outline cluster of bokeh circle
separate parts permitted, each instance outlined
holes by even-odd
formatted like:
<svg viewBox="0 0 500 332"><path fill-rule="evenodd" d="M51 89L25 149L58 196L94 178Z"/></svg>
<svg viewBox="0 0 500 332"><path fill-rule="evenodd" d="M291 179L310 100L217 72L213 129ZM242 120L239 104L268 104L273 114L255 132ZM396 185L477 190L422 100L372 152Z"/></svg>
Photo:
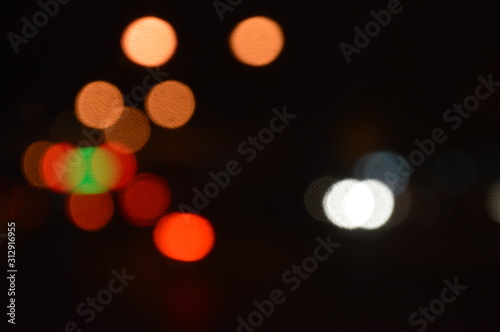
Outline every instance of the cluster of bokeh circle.
<svg viewBox="0 0 500 332"><path fill-rule="evenodd" d="M412 215L425 216L427 220L418 222L417 227L436 227L439 222L435 219L439 209L446 209L439 206L440 197L459 197L481 186L489 186L484 195L486 214L495 222L500 223L500 183L497 171L500 164L500 150L487 148L473 154L461 149L451 148L437 153L429 164L427 172L430 176L424 185L415 185L410 189L410 181L416 165L395 151L381 150L363 154L356 162L352 170L352 177L340 179L332 176L325 176L315 179L307 188L304 197L304 204L310 215L317 220L331 223L341 229L352 231L370 231L382 228L388 228L399 225ZM426 202L426 209L419 209L420 201Z"/></svg>
<svg viewBox="0 0 500 332"><path fill-rule="evenodd" d="M331 176L321 177L312 182L306 190L304 200L306 208L311 216L317 220L330 222L340 228L351 230L356 230L360 229L369 230L379 229L389 223L396 224L404 219L409 211L411 200L410 195L407 189L410 178L410 164L400 155L392 151L375 151L364 155L357 161L353 171L353 178L338 179Z"/></svg>
<svg viewBox="0 0 500 332"><path fill-rule="evenodd" d="M124 220L137 227L153 227L153 241L157 249L165 256L179 261L196 261L205 257L213 248L215 241L215 233L212 225L208 219L196 214L170 211L172 193L166 179L154 173L138 173L139 165L136 155L148 142L152 128L149 121L164 129L174 130L185 125L193 116L196 106L195 96L188 84L175 80L166 80L157 84L148 92L144 102L145 113L139 109L127 106L118 87L108 81L93 81L82 87L76 96L74 104L74 115L81 125L103 133L103 139L95 145L84 139L77 144L44 140L34 142L26 148L22 158L21 167L26 180L31 186L65 195L65 211L72 224L85 231L94 232L106 228L117 208ZM127 58L137 65L152 67L164 65L172 58L178 45L177 35L173 25L157 17L148 16L137 19L128 25L123 32L120 45ZM284 47L284 34L279 24L267 17L255 16L238 23L229 35L229 46L235 58L244 64L257 67L268 65L278 57Z"/></svg>

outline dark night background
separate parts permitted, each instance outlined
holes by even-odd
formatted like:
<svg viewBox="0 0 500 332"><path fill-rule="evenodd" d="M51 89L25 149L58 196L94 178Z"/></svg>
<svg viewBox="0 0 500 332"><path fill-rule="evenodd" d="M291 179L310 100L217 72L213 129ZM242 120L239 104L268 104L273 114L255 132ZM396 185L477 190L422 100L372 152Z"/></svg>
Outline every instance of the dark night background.
<svg viewBox="0 0 500 332"><path fill-rule="evenodd" d="M174 57L160 69L170 73L169 78L190 84L197 101L195 115L185 127L170 131L153 125L151 139L137 155L139 172L155 172L170 181L173 198L171 212L181 203L192 205L192 190L210 181L209 172L223 170L228 160L239 160L244 170L200 213L212 222L216 232L216 246L206 258L196 263L180 263L161 256L151 240L151 229L136 228L124 222L117 211L108 227L98 233L88 233L75 228L64 214L64 196L50 193L50 213L45 223L36 230L17 229L16 248L17 273L16 324L7 328L13 331L64 331L66 322L75 320L83 331L236 331L238 315L246 318L255 308L252 302L267 299L274 288L284 289L287 299L256 331L417 331L407 322L410 315L440 295L445 278L469 286L426 330L431 331L499 331L500 226L486 214L485 197L490 186L500 177L500 91L495 92L455 131L441 119L446 110L473 93L480 75L500 81L500 1L401 1L404 9L347 65L338 44L343 41L353 44L354 26L362 27L372 19L369 11L387 8L387 1L244 1L220 21L211 1L72 1L59 7L59 13L15 54L6 36L10 31L20 34L23 15L29 18L40 9L36 1L4 2L2 11L3 79L0 131L2 200L6 200L9 188L24 181L20 168L21 153L32 142L49 138L48 127L59 113L73 110L74 99L80 88L91 81L104 80L114 83L125 95L142 82L147 70L127 60L118 44L124 28L136 18L153 14L170 22L176 30L179 43ZM436 127L444 128L449 138L413 173L409 187L413 202L408 217L398 225L373 231L347 231L311 218L304 205L304 194L310 183L321 176L350 177L357 158L370 151L392 150L406 157L416 148L413 140L427 138ZM244 18L262 14L280 22L286 37L284 50L274 63L262 68L249 67L234 60L226 41L233 27ZM463 193L453 194L442 190L432 173L437 160L451 149L460 149L474 166L466 175L474 179ZM273 109L287 105L288 112L299 115L250 164L237 152L237 145L269 124ZM79 303L108 285L112 269L122 269L137 277L88 325L74 312ZM341 245L294 293L280 280L284 272L313 254L317 238L329 236ZM460 166L445 159L443 178L450 172L460 177ZM7 241L1 241L1 270L6 271Z"/></svg>

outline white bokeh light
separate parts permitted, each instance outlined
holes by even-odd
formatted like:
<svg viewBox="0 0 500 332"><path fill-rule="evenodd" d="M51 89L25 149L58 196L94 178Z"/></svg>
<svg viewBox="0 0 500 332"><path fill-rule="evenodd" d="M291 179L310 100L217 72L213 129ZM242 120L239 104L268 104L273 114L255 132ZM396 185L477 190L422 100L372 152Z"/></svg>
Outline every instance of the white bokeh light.
<svg viewBox="0 0 500 332"><path fill-rule="evenodd" d="M377 180L368 180L361 182L367 186L366 187L370 189L371 194L373 195L374 205L375 206L369 220L360 227L367 229L375 229L385 225L390 218L394 209L394 197L393 193L389 187L383 183Z"/></svg>
<svg viewBox="0 0 500 332"><path fill-rule="evenodd" d="M330 221L339 227L349 229L362 228L371 230L382 226L389 220L394 208L394 197L389 187L377 180L368 180L360 181L352 179L345 179L334 184L326 193L323 199L323 207L326 215Z"/></svg>
<svg viewBox="0 0 500 332"><path fill-rule="evenodd" d="M347 216L351 221L353 225L364 225L370 218L374 212L375 204L373 195L368 186L361 182L357 182L350 190L346 196L344 202L345 212Z"/></svg>

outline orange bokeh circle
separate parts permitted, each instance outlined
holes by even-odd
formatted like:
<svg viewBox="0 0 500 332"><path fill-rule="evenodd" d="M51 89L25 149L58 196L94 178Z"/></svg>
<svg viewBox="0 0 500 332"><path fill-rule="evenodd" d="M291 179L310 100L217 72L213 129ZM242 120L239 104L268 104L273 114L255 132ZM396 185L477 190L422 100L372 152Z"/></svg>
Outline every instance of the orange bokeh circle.
<svg viewBox="0 0 500 332"><path fill-rule="evenodd" d="M159 251L164 255L175 260L190 262L199 260L205 257L212 249L215 242L215 234L211 223L206 219L196 214L175 212L163 217L157 224L154 230L153 235L154 242Z"/></svg>
<svg viewBox="0 0 500 332"><path fill-rule="evenodd" d="M130 23L124 31L122 36L121 43L122 48L126 56L132 61L140 65L149 67L160 66L169 60L173 55L177 46L177 38L174 28L167 22L154 16L150 16L140 18Z"/></svg>

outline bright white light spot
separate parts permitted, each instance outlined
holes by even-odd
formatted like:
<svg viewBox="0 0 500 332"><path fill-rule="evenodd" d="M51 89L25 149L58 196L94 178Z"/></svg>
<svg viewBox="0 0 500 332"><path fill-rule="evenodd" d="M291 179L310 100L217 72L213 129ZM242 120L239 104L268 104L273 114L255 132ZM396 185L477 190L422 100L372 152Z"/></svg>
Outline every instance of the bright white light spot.
<svg viewBox="0 0 500 332"><path fill-rule="evenodd" d="M323 199L323 206L326 215L330 221L341 228L352 229L358 228L373 229L379 228L385 224L391 216L394 206L394 197L391 190L384 184L377 180L371 180L359 181L351 179L347 179L336 183L328 190Z"/></svg>
<svg viewBox="0 0 500 332"><path fill-rule="evenodd" d="M357 182L350 190L345 198L344 204L347 217L351 220L353 224L358 225L362 225L366 223L372 215L374 211L375 204L373 195L368 186L361 182Z"/></svg>
<svg viewBox="0 0 500 332"><path fill-rule="evenodd" d="M373 196L375 209L374 207L373 212L369 220L360 227L367 229L375 229L380 227L384 225L388 221L391 216L394 209L394 198L393 193L389 187L383 183L377 180L367 180L362 182L369 188Z"/></svg>
<svg viewBox="0 0 500 332"><path fill-rule="evenodd" d="M350 179L346 179L336 183L328 190L323 199L323 205L327 218L336 225L342 228L351 229L359 227L362 223L359 223L359 220L352 220L349 215L348 211L346 211L346 201L351 191L358 181Z"/></svg>

